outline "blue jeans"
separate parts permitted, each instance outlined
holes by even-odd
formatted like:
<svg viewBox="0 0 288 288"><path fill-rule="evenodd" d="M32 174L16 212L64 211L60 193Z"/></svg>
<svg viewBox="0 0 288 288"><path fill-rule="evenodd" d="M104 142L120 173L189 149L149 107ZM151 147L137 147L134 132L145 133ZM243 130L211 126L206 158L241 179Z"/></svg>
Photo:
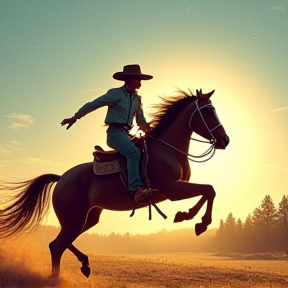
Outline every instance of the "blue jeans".
<svg viewBox="0 0 288 288"><path fill-rule="evenodd" d="M134 144L131 140L130 136L121 130L116 128L109 127L107 130L107 145L113 149L117 150L119 152L127 158L127 165L128 175L129 189L133 191L142 186L142 184L139 172L140 157L141 155L140 151Z"/></svg>

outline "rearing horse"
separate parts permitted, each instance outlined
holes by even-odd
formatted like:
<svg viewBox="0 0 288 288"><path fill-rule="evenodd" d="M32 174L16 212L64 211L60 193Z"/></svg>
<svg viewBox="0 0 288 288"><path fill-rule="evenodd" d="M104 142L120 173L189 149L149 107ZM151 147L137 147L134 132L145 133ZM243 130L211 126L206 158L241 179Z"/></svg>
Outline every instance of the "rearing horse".
<svg viewBox="0 0 288 288"><path fill-rule="evenodd" d="M91 162L81 164L70 169L61 176L53 174L45 174L31 180L8 186L10 190L18 190L18 194L14 193L9 199L2 197L1 203L7 206L0 213L0 236L6 237L22 230L27 230L31 229L40 223L48 209L52 184L57 182L52 195L53 206L61 226L61 230L56 239L49 244L52 262L52 275L58 277L60 269L60 260L63 253L67 248L75 255L82 264L81 271L88 278L90 274L88 257L77 249L72 243L81 234L98 223L100 215L103 209L119 211L123 211L141 208L148 205L143 203L135 207L133 200L129 195L118 174L99 176L94 175ZM163 103L157 105L157 111L151 122L153 137L147 137L147 145L150 159L147 166L148 177L159 192L152 195L152 201L156 203L166 200L176 201L191 198L197 196L202 196L195 206L187 212L178 212L175 217L174 222L179 222L192 219L199 211L207 200L207 207L201 223L195 224L195 233L199 235L204 232L212 221L212 209L215 192L211 185L189 183L190 171L188 160L188 152L192 131L207 139L211 144L213 149L225 149L229 142L229 138L218 118L210 99L214 91L207 94L197 90L196 96L190 95L182 91L180 96L163 99Z"/></svg>

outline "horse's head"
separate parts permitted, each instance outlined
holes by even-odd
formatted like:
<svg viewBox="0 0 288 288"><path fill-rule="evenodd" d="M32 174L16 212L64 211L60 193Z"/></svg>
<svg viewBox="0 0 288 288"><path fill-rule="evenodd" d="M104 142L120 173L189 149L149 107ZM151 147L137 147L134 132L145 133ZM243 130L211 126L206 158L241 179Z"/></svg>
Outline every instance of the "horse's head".
<svg viewBox="0 0 288 288"><path fill-rule="evenodd" d="M202 89L196 91L196 95L197 99L195 102L195 109L191 116L189 124L190 128L195 132L206 139L212 142L215 142L215 149L225 149L229 142L229 138L225 131L225 130L218 117L215 109L211 102L210 98L213 94L215 90L212 91L206 94L202 94Z"/></svg>

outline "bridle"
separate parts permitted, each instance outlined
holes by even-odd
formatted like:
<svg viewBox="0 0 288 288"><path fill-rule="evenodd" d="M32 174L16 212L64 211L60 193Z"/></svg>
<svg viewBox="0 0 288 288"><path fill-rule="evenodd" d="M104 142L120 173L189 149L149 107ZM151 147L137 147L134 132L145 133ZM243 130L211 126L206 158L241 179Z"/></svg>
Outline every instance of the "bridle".
<svg viewBox="0 0 288 288"><path fill-rule="evenodd" d="M172 145L162 140L157 138L152 138L171 148L187 156L188 160L193 161L191 162L201 163L205 162L211 159L214 155L216 150L215 146L217 141L212 132L222 125L219 120L215 111L215 109L211 102L206 104L200 107L197 99L195 102L196 107L190 117L189 124L188 124L190 129L192 130L191 125L194 115L198 112L203 123L209 133L211 137L210 141L205 141L197 139L190 137L190 140L196 141L198 142L211 144L209 148L203 153L199 155L194 155L187 153L186 153ZM213 112L216 118L218 123L213 128L209 128L201 110L205 108L206 109L212 109ZM194 158L198 159L202 158L207 156L209 157L203 160L196 160L192 158Z"/></svg>
<svg viewBox="0 0 288 288"><path fill-rule="evenodd" d="M192 120L197 111L198 113L199 111L200 118L201 116L202 121L207 129L211 137L211 140L208 142L204 141L202 142L208 143L215 142L216 144L216 139L213 134L212 132L222 125L219 120L215 111L215 109L211 102L204 105L200 107L198 103L198 99L197 101L195 101L196 108L192 114L189 121L189 127L192 131L191 124ZM205 108L213 109L211 110L213 111L215 118L216 118L218 123L214 128L210 129L206 122L206 121L201 111L201 110ZM190 138L194 140L196 139Z"/></svg>

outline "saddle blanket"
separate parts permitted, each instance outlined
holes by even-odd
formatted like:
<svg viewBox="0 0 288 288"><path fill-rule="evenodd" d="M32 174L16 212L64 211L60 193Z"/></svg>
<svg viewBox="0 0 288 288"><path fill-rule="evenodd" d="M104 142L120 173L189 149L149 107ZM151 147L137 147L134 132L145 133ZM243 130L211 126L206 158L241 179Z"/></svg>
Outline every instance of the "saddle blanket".
<svg viewBox="0 0 288 288"><path fill-rule="evenodd" d="M123 169L119 163L118 160L113 160L115 161L103 162L93 161L93 170L96 175L106 175L116 173L123 172Z"/></svg>

